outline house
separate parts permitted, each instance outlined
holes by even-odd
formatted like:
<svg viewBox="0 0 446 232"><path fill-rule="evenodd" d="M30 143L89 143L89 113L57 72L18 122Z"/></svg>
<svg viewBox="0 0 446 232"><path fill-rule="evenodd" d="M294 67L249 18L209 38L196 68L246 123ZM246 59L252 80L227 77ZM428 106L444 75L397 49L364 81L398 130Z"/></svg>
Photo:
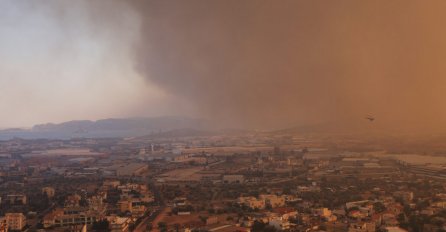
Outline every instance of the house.
<svg viewBox="0 0 446 232"><path fill-rule="evenodd" d="M265 205L269 205L274 208L278 207L282 207L285 206L285 197L283 196L279 196L271 194L266 195L264 194L263 194L259 196L259 198L265 201Z"/></svg>
<svg viewBox="0 0 446 232"><path fill-rule="evenodd" d="M249 208L254 209L261 209L265 208L265 200L261 199L258 199L254 197L239 197L237 201L239 204L248 206Z"/></svg>
<svg viewBox="0 0 446 232"><path fill-rule="evenodd" d="M371 222L358 222L356 223L351 223L348 229L348 232L375 232L376 228L376 227L375 223Z"/></svg>

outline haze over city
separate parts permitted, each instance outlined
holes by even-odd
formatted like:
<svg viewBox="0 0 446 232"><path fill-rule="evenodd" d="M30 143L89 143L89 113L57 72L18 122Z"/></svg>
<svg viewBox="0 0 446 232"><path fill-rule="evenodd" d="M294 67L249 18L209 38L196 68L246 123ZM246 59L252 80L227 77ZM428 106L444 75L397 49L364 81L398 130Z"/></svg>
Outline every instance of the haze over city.
<svg viewBox="0 0 446 232"><path fill-rule="evenodd" d="M0 65L0 105L6 113L0 115L1 128L32 126L41 123L91 119L177 115L208 119L221 127L267 129L274 129L323 123L336 123L345 128L369 130L363 119L369 113L377 117L374 127L384 131L445 132L446 109L441 105L446 93L444 60L446 55L444 24L446 3L442 1L393 1L389 2L365 1L286 1L274 2L265 0L225 1L138 1L45 1L1 0L0 5L0 55L2 61Z"/></svg>
<svg viewBox="0 0 446 232"><path fill-rule="evenodd" d="M412 0L156 0L0 0L0 200L0 232L389 232L446 232L446 109L443 102L446 98L446 0Z"/></svg>

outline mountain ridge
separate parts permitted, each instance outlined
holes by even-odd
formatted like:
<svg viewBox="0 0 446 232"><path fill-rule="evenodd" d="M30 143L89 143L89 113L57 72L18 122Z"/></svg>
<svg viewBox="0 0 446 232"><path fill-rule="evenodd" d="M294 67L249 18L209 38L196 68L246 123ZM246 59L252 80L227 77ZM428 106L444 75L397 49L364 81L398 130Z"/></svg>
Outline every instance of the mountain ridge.
<svg viewBox="0 0 446 232"><path fill-rule="evenodd" d="M201 129L205 127L206 121L202 119L191 118L176 116L164 116L160 117L145 117L123 118L113 118L94 120L73 120L60 123L51 123L37 124L29 129L6 129L0 130L0 140L5 140L15 138L22 138L29 139L44 138L51 139L55 138L68 139L78 137L96 138L99 137L121 137L142 136L154 133L179 129L191 128L196 129Z"/></svg>

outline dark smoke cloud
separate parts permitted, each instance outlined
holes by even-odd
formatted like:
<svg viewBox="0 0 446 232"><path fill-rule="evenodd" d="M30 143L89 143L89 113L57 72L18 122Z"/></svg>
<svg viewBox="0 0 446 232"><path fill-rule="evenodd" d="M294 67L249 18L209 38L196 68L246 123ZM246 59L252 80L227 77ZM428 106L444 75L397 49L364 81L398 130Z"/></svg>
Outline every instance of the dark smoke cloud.
<svg viewBox="0 0 446 232"><path fill-rule="evenodd" d="M446 123L446 108L442 106L446 95L445 63L446 59L446 34L444 28L446 21L446 1L353 1L239 0L212 1L206 0L182 0L144 1L132 2L141 17L141 37L135 49L136 68L143 75L172 94L188 99L198 108L197 115L209 117L219 123L226 125L260 128L274 128L330 121L347 123L342 125L348 127L362 124L364 115L373 113L377 118L376 124L386 128L398 129L409 128L418 130L438 128Z"/></svg>

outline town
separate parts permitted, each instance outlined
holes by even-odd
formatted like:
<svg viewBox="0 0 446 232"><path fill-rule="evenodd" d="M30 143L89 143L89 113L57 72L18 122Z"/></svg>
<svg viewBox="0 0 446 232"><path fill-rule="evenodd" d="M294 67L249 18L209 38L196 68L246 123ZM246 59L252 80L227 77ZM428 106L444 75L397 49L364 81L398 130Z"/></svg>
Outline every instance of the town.
<svg viewBox="0 0 446 232"><path fill-rule="evenodd" d="M0 232L446 232L446 0L393 0L114 0L0 0Z"/></svg>
<svg viewBox="0 0 446 232"><path fill-rule="evenodd" d="M385 231L393 232L406 231L444 231L446 227L446 158L435 154L408 153L402 149L410 146L395 147L383 142L345 138L331 139L321 136L300 136L288 133L246 132L236 132L210 135L173 135L132 137L123 139L104 138L100 139L76 138L65 140L42 139L38 140L10 139L0 142L0 197L1 231L110 231L114 232L141 231L213 231L217 232L236 231L337 231L362 232Z"/></svg>

